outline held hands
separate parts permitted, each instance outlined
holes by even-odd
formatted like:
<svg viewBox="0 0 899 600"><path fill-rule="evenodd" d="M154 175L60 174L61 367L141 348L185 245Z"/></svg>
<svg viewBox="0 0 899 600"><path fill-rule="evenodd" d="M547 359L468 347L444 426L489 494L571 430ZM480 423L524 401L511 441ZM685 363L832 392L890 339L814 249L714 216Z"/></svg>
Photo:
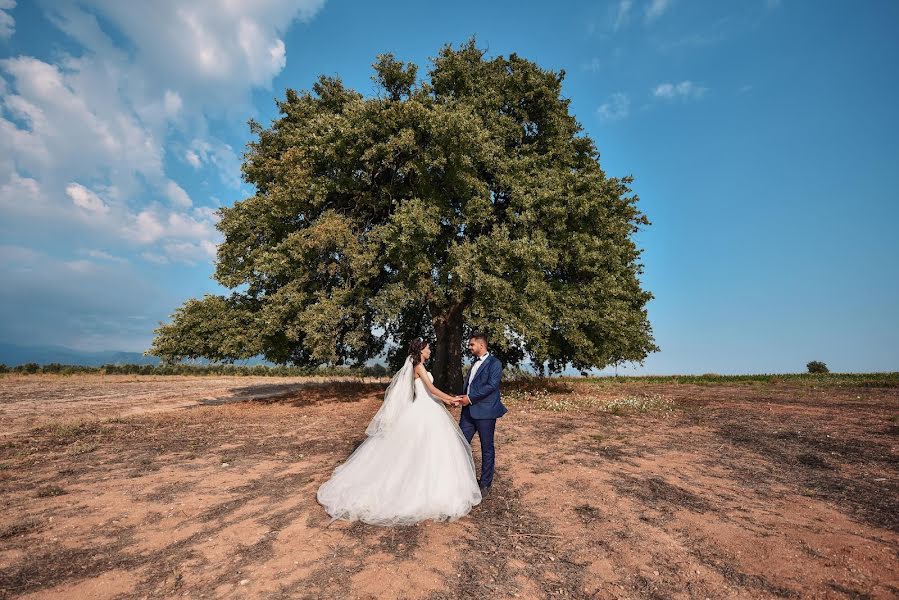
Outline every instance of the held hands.
<svg viewBox="0 0 899 600"><path fill-rule="evenodd" d="M462 406L466 406L471 404L470 398L466 395L456 395L451 405L455 407Z"/></svg>

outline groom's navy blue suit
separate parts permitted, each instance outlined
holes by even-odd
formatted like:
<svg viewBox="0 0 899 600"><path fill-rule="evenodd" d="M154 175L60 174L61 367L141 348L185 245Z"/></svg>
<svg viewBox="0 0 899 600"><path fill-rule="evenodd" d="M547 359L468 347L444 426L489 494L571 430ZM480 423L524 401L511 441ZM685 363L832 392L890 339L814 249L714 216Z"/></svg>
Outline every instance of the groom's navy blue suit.
<svg viewBox="0 0 899 600"><path fill-rule="evenodd" d="M471 374L470 369L462 394L467 394L472 404L462 407L459 426L470 444L476 431L481 442L481 477L479 483L481 487L488 487L492 484L495 460L494 435L496 420L508 411L500 401L500 385L502 373L502 363L489 353L478 368L473 380L469 381Z"/></svg>

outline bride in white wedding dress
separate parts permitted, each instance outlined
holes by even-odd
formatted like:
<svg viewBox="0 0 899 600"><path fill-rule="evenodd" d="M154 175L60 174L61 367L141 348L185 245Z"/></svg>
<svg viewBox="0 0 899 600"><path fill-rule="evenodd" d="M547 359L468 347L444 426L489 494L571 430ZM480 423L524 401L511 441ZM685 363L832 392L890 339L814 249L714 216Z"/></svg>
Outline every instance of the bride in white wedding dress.
<svg viewBox="0 0 899 600"><path fill-rule="evenodd" d="M316 499L334 519L358 520L375 525L409 525L423 520L452 521L466 514L483 499L476 478L471 448L460 428L443 404L452 405L455 399L434 387L433 377L421 363L430 357L430 347L418 337L410 346L410 354L401 370L395 375L386 392L384 402L366 429L367 437L342 465L335 468L332 477L319 488Z"/></svg>

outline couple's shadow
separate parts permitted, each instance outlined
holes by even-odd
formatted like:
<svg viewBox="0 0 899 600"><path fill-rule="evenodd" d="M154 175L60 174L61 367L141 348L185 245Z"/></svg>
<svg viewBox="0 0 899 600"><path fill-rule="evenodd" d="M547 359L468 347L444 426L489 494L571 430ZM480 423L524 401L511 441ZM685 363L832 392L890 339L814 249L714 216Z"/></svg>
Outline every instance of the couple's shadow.
<svg viewBox="0 0 899 600"><path fill-rule="evenodd" d="M249 401L263 405L280 404L300 408L318 404L359 402L371 397L382 396L386 387L389 382L375 380L361 381L357 379L338 381L330 380L294 383L253 385L235 388L227 402Z"/></svg>

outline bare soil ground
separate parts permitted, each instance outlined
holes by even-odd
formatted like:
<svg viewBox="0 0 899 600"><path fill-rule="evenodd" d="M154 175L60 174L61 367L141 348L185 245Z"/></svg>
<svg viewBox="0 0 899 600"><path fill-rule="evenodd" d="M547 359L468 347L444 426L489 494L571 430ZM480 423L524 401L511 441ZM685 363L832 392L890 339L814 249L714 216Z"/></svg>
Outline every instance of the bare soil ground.
<svg viewBox="0 0 899 600"><path fill-rule="evenodd" d="M316 489L362 440L365 426L381 400L385 383L235 378L35 375L0 378L0 598L508 598L897 598L899 589L899 387L825 387L787 383L743 385L615 384L564 380L547 390L504 383L511 411L497 425L497 473L492 494L462 520L390 529L329 519L315 500ZM609 410L606 403L628 396L648 399L645 411Z"/></svg>

